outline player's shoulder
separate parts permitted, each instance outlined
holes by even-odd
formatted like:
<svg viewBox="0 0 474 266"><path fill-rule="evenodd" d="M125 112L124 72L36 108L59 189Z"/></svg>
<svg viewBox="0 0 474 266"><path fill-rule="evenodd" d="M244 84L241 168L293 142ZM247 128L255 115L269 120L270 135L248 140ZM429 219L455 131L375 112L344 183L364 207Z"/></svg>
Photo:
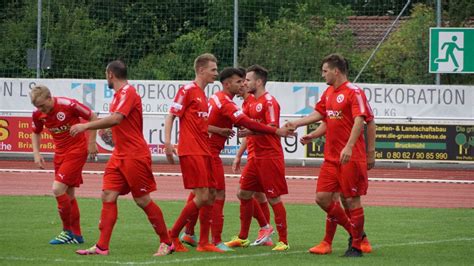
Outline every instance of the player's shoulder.
<svg viewBox="0 0 474 266"><path fill-rule="evenodd" d="M347 81L346 86L350 91L357 93L360 93L364 91L361 88L354 84L350 82L348 82Z"/></svg>
<svg viewBox="0 0 474 266"><path fill-rule="evenodd" d="M56 104L58 104L60 106L70 106L77 102L75 99L73 99L65 97L54 97L56 100Z"/></svg>

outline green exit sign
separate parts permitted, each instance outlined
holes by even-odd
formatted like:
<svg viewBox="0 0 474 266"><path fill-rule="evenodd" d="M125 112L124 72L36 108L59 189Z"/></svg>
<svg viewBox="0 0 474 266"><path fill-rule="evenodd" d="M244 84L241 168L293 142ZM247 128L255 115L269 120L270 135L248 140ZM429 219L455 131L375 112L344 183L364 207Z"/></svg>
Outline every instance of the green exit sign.
<svg viewBox="0 0 474 266"><path fill-rule="evenodd" d="M474 73L474 28L430 28L430 56L429 73Z"/></svg>

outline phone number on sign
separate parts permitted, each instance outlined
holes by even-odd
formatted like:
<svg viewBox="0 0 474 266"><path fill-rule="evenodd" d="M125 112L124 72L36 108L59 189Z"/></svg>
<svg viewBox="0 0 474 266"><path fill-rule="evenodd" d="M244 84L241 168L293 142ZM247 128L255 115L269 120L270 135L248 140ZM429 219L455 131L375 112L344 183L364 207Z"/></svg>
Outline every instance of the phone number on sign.
<svg viewBox="0 0 474 266"><path fill-rule="evenodd" d="M389 152L381 151L377 151L376 154L376 159L401 159L408 160L406 159L421 160L447 160L448 158L448 154L444 152L410 152L404 151L406 152L388 151Z"/></svg>

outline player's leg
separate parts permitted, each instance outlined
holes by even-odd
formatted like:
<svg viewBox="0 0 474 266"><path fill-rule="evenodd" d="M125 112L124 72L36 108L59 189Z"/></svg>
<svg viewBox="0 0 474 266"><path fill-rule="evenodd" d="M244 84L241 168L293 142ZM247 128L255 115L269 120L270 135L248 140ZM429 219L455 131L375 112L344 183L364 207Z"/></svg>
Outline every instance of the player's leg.
<svg viewBox="0 0 474 266"><path fill-rule="evenodd" d="M224 244L229 247L248 247L250 243L248 236L252 218L253 210L253 198L254 191L243 189L246 188L251 190L253 186L253 182L249 182L251 178L245 177L244 182L241 182L240 188L238 191L237 196L240 201L240 231L238 235L234 237L229 241Z"/></svg>
<svg viewBox="0 0 474 266"><path fill-rule="evenodd" d="M67 192L69 196L71 203L71 211L70 215L71 229L74 236L74 237L78 243L83 243L84 241L82 234L80 222L80 211L75 194L75 187L68 187Z"/></svg>
<svg viewBox="0 0 474 266"><path fill-rule="evenodd" d="M57 207L58 213L62 222L62 230L59 235L52 239L49 243L52 244L66 244L73 240L73 236L72 234L70 218L71 218L71 201L68 194L66 192L68 188L66 184L59 182L55 180L53 183L52 188L53 193L57 202Z"/></svg>
<svg viewBox="0 0 474 266"><path fill-rule="evenodd" d="M198 212L197 214L189 219L185 227L185 230L181 233L179 237L180 241L189 245L193 247L196 247L198 243L198 240L196 236L194 231L198 218ZM195 196L193 192L191 191L188 196L188 198L186 202L188 203L193 200Z"/></svg>
<svg viewBox="0 0 474 266"><path fill-rule="evenodd" d="M360 196L366 195L368 186L367 169L366 162L357 162L351 161L341 166L341 173L338 177L341 187L342 194L346 199L349 208L352 226L351 227L351 234L352 240L351 247L349 247L344 256L349 257L358 257L362 256L361 244L364 230L364 212Z"/></svg>
<svg viewBox="0 0 474 266"><path fill-rule="evenodd" d="M222 241L222 233L224 222L224 216L223 212L225 199L225 188L216 190L216 198L213 205L211 231L212 239L212 243L218 248L224 251L234 251L225 245Z"/></svg>
<svg viewBox="0 0 474 266"><path fill-rule="evenodd" d="M365 227L364 230L362 234L361 249L363 253L371 253L372 251L372 247L370 242L365 231ZM346 197L341 196L341 202L347 215L349 219L351 219L350 214L351 216L350 211L349 204L345 198ZM348 243L349 241L349 247L352 246L352 237L350 237Z"/></svg>

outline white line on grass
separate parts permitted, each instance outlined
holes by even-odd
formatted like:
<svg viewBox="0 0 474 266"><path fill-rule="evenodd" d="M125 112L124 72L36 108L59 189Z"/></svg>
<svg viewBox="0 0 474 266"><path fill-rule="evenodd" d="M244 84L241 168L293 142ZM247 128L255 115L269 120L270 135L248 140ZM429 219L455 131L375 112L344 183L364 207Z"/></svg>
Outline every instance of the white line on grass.
<svg viewBox="0 0 474 266"><path fill-rule="evenodd" d="M459 180L437 179L421 179L399 178L369 178L369 181L386 182L391 182L414 183L438 183L461 184L474 184L474 180ZM28 169L0 169L0 172L8 172L31 173L54 173L54 170ZM291 176L287 175L286 179L312 180L318 179L318 176ZM181 173L172 173L152 172L156 176L181 176ZM92 171L88 170L82 172L85 174L93 174L102 175L105 171ZM240 175L232 174L226 174L225 177L230 178L240 178Z"/></svg>
<svg viewBox="0 0 474 266"><path fill-rule="evenodd" d="M170 257L163 257L159 259L147 261L139 262L130 261L126 262L120 261L107 261L109 260L102 261L80 260L55 259L39 258L34 258L11 256L0 256L0 260L11 261L29 261L53 263L61 262L70 263L88 263L97 262L101 264L128 265L139 265L162 264L170 264L174 263L178 264L190 262L223 260L234 259L240 259L258 257L272 256L307 253L306 249L305 251L270 252L247 255L240 255L200 257L177 259L164 259ZM373 250L390 247L405 246L427 245L444 243L449 242L453 242L474 241L474 238L456 238L454 239L450 239L430 241L416 241L403 243L389 244L373 245ZM334 249L338 251L342 249Z"/></svg>

